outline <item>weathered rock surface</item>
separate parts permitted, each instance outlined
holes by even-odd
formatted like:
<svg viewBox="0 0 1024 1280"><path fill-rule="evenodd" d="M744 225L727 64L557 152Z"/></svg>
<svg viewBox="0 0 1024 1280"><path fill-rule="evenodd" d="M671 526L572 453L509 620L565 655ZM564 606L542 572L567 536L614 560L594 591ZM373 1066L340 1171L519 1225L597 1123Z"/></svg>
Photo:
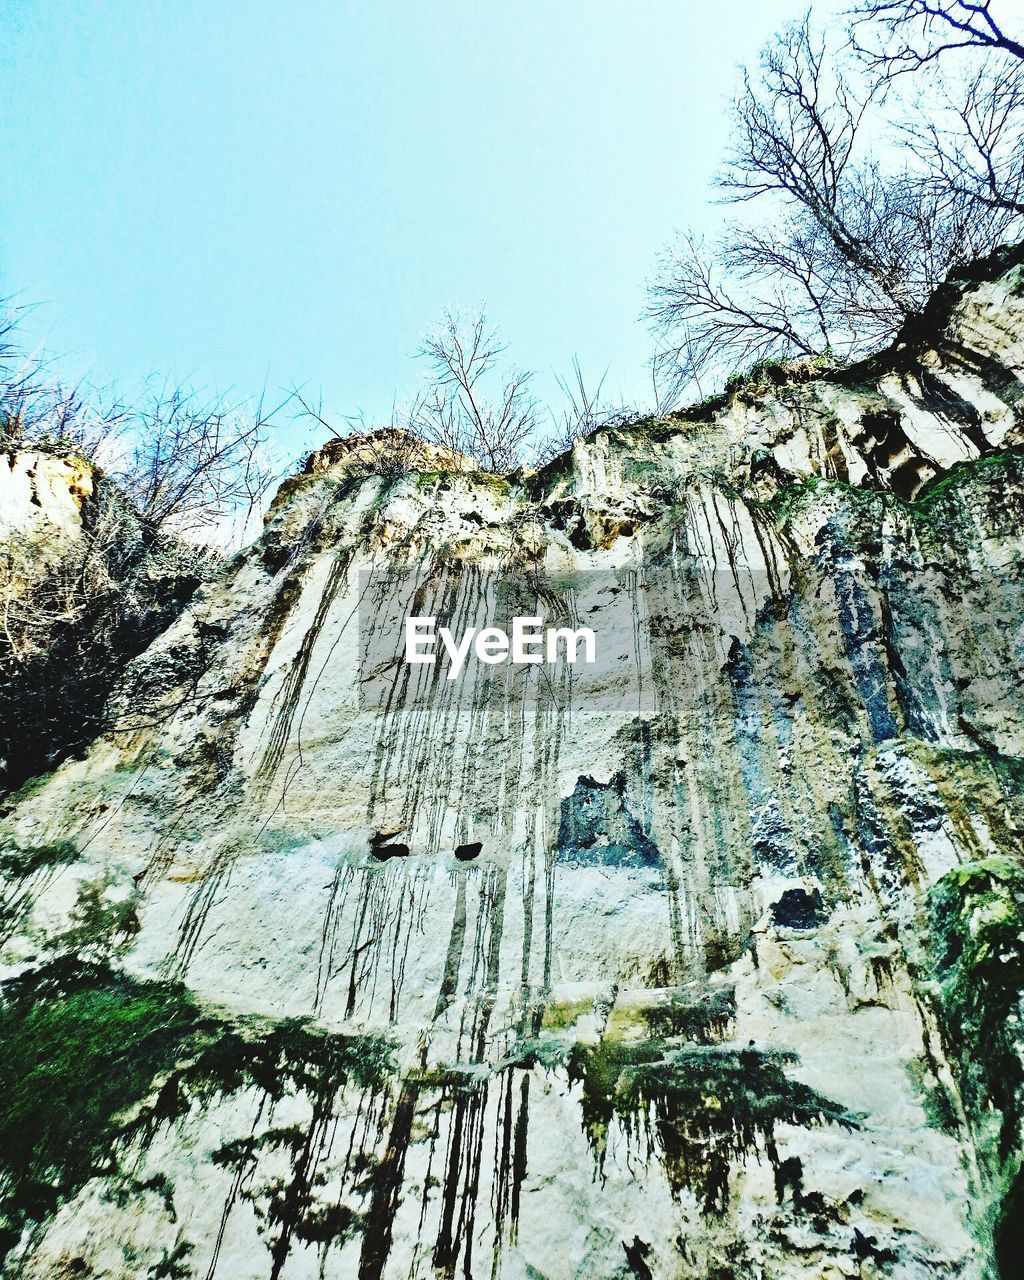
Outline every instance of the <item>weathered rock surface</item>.
<svg viewBox="0 0 1024 1280"><path fill-rule="evenodd" d="M82 506L93 494L93 471L87 462L26 449L20 451L0 453L0 547L15 539L23 547L30 547L39 567L53 563L65 547L80 536L82 527Z"/></svg>
<svg viewBox="0 0 1024 1280"><path fill-rule="evenodd" d="M23 532L35 526L46 524L63 529L72 535L81 526L81 502L91 494L93 487L92 469L87 462L70 457L62 457L38 451L24 450L0 455L0 495L2 499L0 510L0 529L5 533L16 531Z"/></svg>
<svg viewBox="0 0 1024 1280"><path fill-rule="evenodd" d="M27 1277L501 1277L505 1280L987 1276L1015 1274L1020 1160L1022 917L1024 577L1024 254L1017 250L946 286L906 342L860 366L750 386L689 414L599 432L542 471L497 478L442 465L381 476L373 441L331 448L286 486L261 537L131 667L117 695L120 730L6 805L4 964L13 977L0 1026L7 1047L0 1138L9 1273ZM380 590L410 578L458 617L496 582L518 584L522 600L557 579L565 608L612 647L591 684L516 673L486 681L415 680L401 663L384 673L384 704L360 698L365 628L388 616ZM58 1066L31 1072L44 1045Z"/></svg>
<svg viewBox="0 0 1024 1280"><path fill-rule="evenodd" d="M0 791L8 791L86 749L107 725L106 702L126 667L183 609L194 590L217 562L214 554L151 525L101 467L77 454L71 441L46 438L35 442L10 438L0 456Z"/></svg>

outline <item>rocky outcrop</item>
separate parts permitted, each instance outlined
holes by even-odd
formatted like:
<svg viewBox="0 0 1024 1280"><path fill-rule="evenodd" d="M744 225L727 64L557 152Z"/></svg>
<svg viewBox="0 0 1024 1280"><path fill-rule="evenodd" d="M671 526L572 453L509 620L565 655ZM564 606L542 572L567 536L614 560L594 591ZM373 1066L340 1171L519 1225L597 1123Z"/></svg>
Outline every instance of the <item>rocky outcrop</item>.
<svg viewBox="0 0 1024 1280"><path fill-rule="evenodd" d="M38 571L53 564L67 547L81 536L83 505L93 496L93 468L86 461L70 457L60 457L33 450L0 453L0 545L6 553L9 544L16 541L20 549L31 549L33 567ZM19 576L10 565L4 583L13 583Z"/></svg>
<svg viewBox="0 0 1024 1280"><path fill-rule="evenodd" d="M286 486L261 536L130 666L116 696L117 730L6 805L0 1172L8 1269L25 1277L502 1277L506 1280L989 1276L1014 1274L1021 1200L1020 990L1024 979L1022 617L1024 451L1024 254L1016 250L949 284L898 346L855 368L774 371L688 413L599 431L541 471L495 477L417 457L380 475L374 440L330 448ZM387 658L408 602L454 619L542 610L594 629L604 654L594 671L497 668L455 681Z"/></svg>
<svg viewBox="0 0 1024 1280"><path fill-rule="evenodd" d="M0 455L0 795L86 748L109 723L105 703L126 666L177 616L215 560L211 554L151 527L100 467L78 455L67 441L19 441Z"/></svg>

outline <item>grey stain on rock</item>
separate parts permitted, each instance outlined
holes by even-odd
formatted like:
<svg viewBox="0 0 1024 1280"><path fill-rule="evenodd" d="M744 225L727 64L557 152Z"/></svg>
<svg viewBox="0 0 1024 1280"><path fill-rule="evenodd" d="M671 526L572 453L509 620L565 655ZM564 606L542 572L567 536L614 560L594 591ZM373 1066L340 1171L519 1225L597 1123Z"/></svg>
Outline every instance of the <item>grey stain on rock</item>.
<svg viewBox="0 0 1024 1280"><path fill-rule="evenodd" d="M579 777L572 795L562 801L558 840L558 860L588 865L603 865L621 867L650 867L658 864L658 849L636 814L630 809L626 791L626 775L619 772L605 785L587 776Z"/></svg>

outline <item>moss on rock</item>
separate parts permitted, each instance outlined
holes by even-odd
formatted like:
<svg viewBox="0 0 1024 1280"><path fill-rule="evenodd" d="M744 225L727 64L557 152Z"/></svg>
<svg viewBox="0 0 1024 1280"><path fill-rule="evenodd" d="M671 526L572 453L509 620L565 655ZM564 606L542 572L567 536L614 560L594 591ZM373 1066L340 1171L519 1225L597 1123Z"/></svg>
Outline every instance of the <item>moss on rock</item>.
<svg viewBox="0 0 1024 1280"><path fill-rule="evenodd" d="M629 1041L607 1038L595 1046L575 1045L567 1061L570 1080L582 1086L581 1109L584 1130L601 1168L611 1123L615 1120L629 1137L659 1151L674 1194L687 1187L701 1200L704 1212L720 1212L728 1205L730 1162L760 1150L775 1164L774 1133L779 1122L807 1126L829 1122L855 1128L857 1117L786 1074L783 1067L795 1060L795 1054L718 1046L678 1046L656 1039Z"/></svg>
<svg viewBox="0 0 1024 1280"><path fill-rule="evenodd" d="M382 1084L392 1069L391 1044L382 1037L329 1033L304 1020L225 1019L202 1009L178 983L138 981L105 966L66 957L4 983L0 1015L0 1089L6 1101L0 1116L0 1258L10 1251L27 1225L43 1221L94 1177L116 1175L120 1156L135 1143L145 1147L156 1130L217 1098L255 1087L273 1101L298 1092L310 1099L315 1114L329 1113L341 1088Z"/></svg>
<svg viewBox="0 0 1024 1280"><path fill-rule="evenodd" d="M949 1044L960 1071L961 1089L968 1113L978 1120L992 1107L1000 1113L998 1157L1001 1163L1018 1141L1022 1084L1020 999L1024 983L1024 866L1007 856L993 856L957 867L941 878L929 892L928 903L937 990Z"/></svg>

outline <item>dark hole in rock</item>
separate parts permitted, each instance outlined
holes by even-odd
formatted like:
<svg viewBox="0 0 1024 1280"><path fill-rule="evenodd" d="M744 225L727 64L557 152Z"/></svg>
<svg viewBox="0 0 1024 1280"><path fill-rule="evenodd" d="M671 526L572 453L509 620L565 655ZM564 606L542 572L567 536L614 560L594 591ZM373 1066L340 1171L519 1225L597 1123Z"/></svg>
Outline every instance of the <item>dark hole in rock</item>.
<svg viewBox="0 0 1024 1280"><path fill-rule="evenodd" d="M577 550L583 551L592 550L592 541L585 521L582 515L568 528L568 535L570 543Z"/></svg>
<svg viewBox="0 0 1024 1280"><path fill-rule="evenodd" d="M820 1191L812 1191L803 1197L801 1204L795 1207L801 1208L805 1213L814 1219L816 1224L821 1224L820 1230L826 1231L829 1217L829 1208L823 1195Z"/></svg>
<svg viewBox="0 0 1024 1280"><path fill-rule="evenodd" d="M783 1204L786 1197L787 1190L791 1191L793 1207L799 1211L803 1200L802 1190L803 1182L803 1171L801 1158L794 1156L781 1161L775 1169L774 1174L776 1197L779 1204ZM818 1193L811 1192L811 1196Z"/></svg>
<svg viewBox="0 0 1024 1280"><path fill-rule="evenodd" d="M899 413L889 410L864 413L861 424L868 438L869 444L874 446L872 452L874 464L887 467L900 451L910 444L903 430Z"/></svg>
<svg viewBox="0 0 1024 1280"><path fill-rule="evenodd" d="M935 468L925 461L917 458L903 460L891 473L889 479L890 489L903 500L911 500L926 481L934 476Z"/></svg>
<svg viewBox="0 0 1024 1280"><path fill-rule="evenodd" d="M815 889L809 893L803 888L787 889L771 908L772 921L776 926L797 929L812 929L823 923L827 918L822 898L819 890Z"/></svg>
<svg viewBox="0 0 1024 1280"><path fill-rule="evenodd" d="M371 851L374 857L380 861L385 861L394 857L405 857L409 856L410 850L408 845L403 843L392 844L372 847Z"/></svg>
<svg viewBox="0 0 1024 1280"><path fill-rule="evenodd" d="M473 860L479 855L482 849L482 842L472 842L458 846L455 850L455 855L456 859L462 862Z"/></svg>
<svg viewBox="0 0 1024 1280"><path fill-rule="evenodd" d="M409 857L410 849L407 844L400 842L394 842L394 837L398 832L384 832L373 835L370 842L370 851L377 860L384 861L394 857Z"/></svg>

